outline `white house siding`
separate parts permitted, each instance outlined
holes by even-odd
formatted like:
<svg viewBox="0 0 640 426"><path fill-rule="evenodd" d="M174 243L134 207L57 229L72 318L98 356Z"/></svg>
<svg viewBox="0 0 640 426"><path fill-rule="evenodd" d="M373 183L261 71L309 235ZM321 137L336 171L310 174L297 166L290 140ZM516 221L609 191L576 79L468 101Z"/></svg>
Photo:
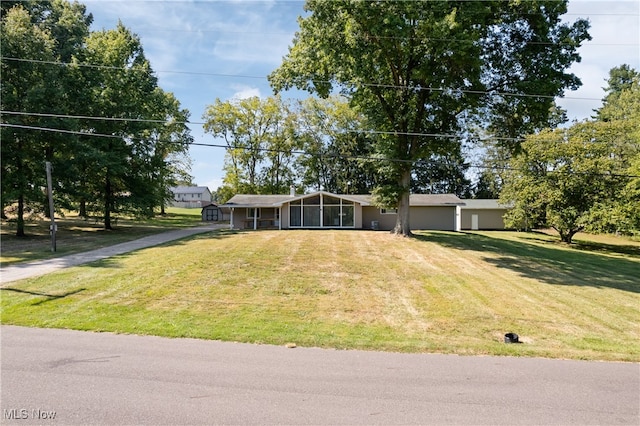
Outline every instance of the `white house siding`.
<svg viewBox="0 0 640 426"><path fill-rule="evenodd" d="M174 197L172 204L173 207L190 208L201 208L211 203L212 199L211 193L207 187L190 187L180 186L170 188Z"/></svg>

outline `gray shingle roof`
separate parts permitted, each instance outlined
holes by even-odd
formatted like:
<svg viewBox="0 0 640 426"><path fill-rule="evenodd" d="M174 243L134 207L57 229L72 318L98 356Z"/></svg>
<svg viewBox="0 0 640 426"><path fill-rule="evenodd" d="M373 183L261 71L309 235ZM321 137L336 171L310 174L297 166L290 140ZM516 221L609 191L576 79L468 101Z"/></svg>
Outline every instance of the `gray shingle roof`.
<svg viewBox="0 0 640 426"><path fill-rule="evenodd" d="M175 194L192 194L199 193L204 194L202 193L210 192L209 191L208 187L204 186L176 186L178 187L173 187L169 189Z"/></svg>
<svg viewBox="0 0 640 426"><path fill-rule="evenodd" d="M499 203L499 200L495 199L463 199L464 205L460 208L465 209L505 209L510 207Z"/></svg>
<svg viewBox="0 0 640 426"><path fill-rule="evenodd" d="M271 207L279 205L288 200L294 198L289 195L267 195L245 194L239 194L234 196L223 205L226 207Z"/></svg>
<svg viewBox="0 0 640 426"><path fill-rule="evenodd" d="M459 198L453 194L410 194L410 206L449 206L462 205L465 203Z"/></svg>
<svg viewBox="0 0 640 426"><path fill-rule="evenodd" d="M312 194L298 195L293 197L289 195L270 195L238 194L233 197L222 206L227 207L273 207L280 206L285 202L315 195L319 193L310 193ZM463 205L464 201L452 194L410 194L410 206L448 206ZM364 205L370 205L372 202L372 196L367 194L334 194L326 192L320 192L325 194L342 198L360 203Z"/></svg>

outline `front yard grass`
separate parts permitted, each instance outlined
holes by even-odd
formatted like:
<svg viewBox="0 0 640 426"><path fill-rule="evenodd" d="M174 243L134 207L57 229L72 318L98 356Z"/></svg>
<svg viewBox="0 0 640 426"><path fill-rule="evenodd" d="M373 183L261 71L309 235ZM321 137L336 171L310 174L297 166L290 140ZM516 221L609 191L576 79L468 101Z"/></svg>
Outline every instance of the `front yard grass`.
<svg viewBox="0 0 640 426"><path fill-rule="evenodd" d="M62 217L56 216L57 231L56 236L56 252L51 252L51 238L49 230L50 223L48 219L38 219L27 221L25 225L27 237L15 237L16 225L15 221L3 219L0 228L1 247L0 260L0 265L6 266L22 262L45 259L91 250L141 238L145 236L182 227L195 226L201 224L201 209L168 208L165 215L159 215L149 220L137 220L132 218L120 217L112 222L113 230L105 230L102 221L91 219L84 219L73 213L68 213Z"/></svg>
<svg viewBox="0 0 640 426"><path fill-rule="evenodd" d="M329 348L452 353L464 355L504 355L640 362L640 242L621 238L580 239L573 247L559 244L556 237L542 233L486 232L418 232L415 239L397 238L385 232L361 231L270 231L234 232L222 230L35 278L9 284L1 291L3 324L198 338L283 345L288 343ZM504 344L504 333L517 332L523 344Z"/></svg>

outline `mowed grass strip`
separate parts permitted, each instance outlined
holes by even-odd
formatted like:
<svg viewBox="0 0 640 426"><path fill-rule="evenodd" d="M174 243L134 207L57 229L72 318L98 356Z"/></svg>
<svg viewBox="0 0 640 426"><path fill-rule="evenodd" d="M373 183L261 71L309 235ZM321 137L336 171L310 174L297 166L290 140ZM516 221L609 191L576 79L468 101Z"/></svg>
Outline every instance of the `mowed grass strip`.
<svg viewBox="0 0 640 426"><path fill-rule="evenodd" d="M2 241L2 248L0 256L0 265L6 266L23 262L52 258L81 252L112 245L175 229L201 225L201 209L168 208L165 215L159 215L151 219L143 220L124 217L119 217L112 220L113 230L105 230L103 223L94 219L83 219L75 213L68 213L63 217L56 216L57 231L56 236L56 252L51 252L50 220L37 219L26 222L25 227L26 237L16 237L16 224L14 220L2 220L0 226L0 237Z"/></svg>
<svg viewBox="0 0 640 426"><path fill-rule="evenodd" d="M414 239L398 238L385 232L329 231L268 231L246 232L219 231L9 285L2 290L2 323L9 324L275 344L293 343L327 348L529 356L599 360L640 361L640 244L631 240L585 241L570 247L557 243L557 238L544 234L497 232L457 233L420 231ZM523 344L504 344L504 333L517 332Z"/></svg>

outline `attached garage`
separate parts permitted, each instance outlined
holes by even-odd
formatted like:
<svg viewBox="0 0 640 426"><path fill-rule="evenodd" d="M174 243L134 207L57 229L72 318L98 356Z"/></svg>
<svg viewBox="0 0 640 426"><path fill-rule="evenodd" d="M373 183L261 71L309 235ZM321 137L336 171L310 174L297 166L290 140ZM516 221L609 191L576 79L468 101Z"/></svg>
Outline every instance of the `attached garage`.
<svg viewBox="0 0 640 426"><path fill-rule="evenodd" d="M470 199L462 200L465 204L458 207L458 212L460 220L459 229L462 230L502 230L506 229L503 218L509 208L499 204L498 200L494 199Z"/></svg>
<svg viewBox="0 0 640 426"><path fill-rule="evenodd" d="M441 230L456 231L456 208L462 204L462 200L452 194L410 194L410 224L412 230ZM370 229L391 230L396 225L397 209L386 209L373 206L363 207L363 228Z"/></svg>

